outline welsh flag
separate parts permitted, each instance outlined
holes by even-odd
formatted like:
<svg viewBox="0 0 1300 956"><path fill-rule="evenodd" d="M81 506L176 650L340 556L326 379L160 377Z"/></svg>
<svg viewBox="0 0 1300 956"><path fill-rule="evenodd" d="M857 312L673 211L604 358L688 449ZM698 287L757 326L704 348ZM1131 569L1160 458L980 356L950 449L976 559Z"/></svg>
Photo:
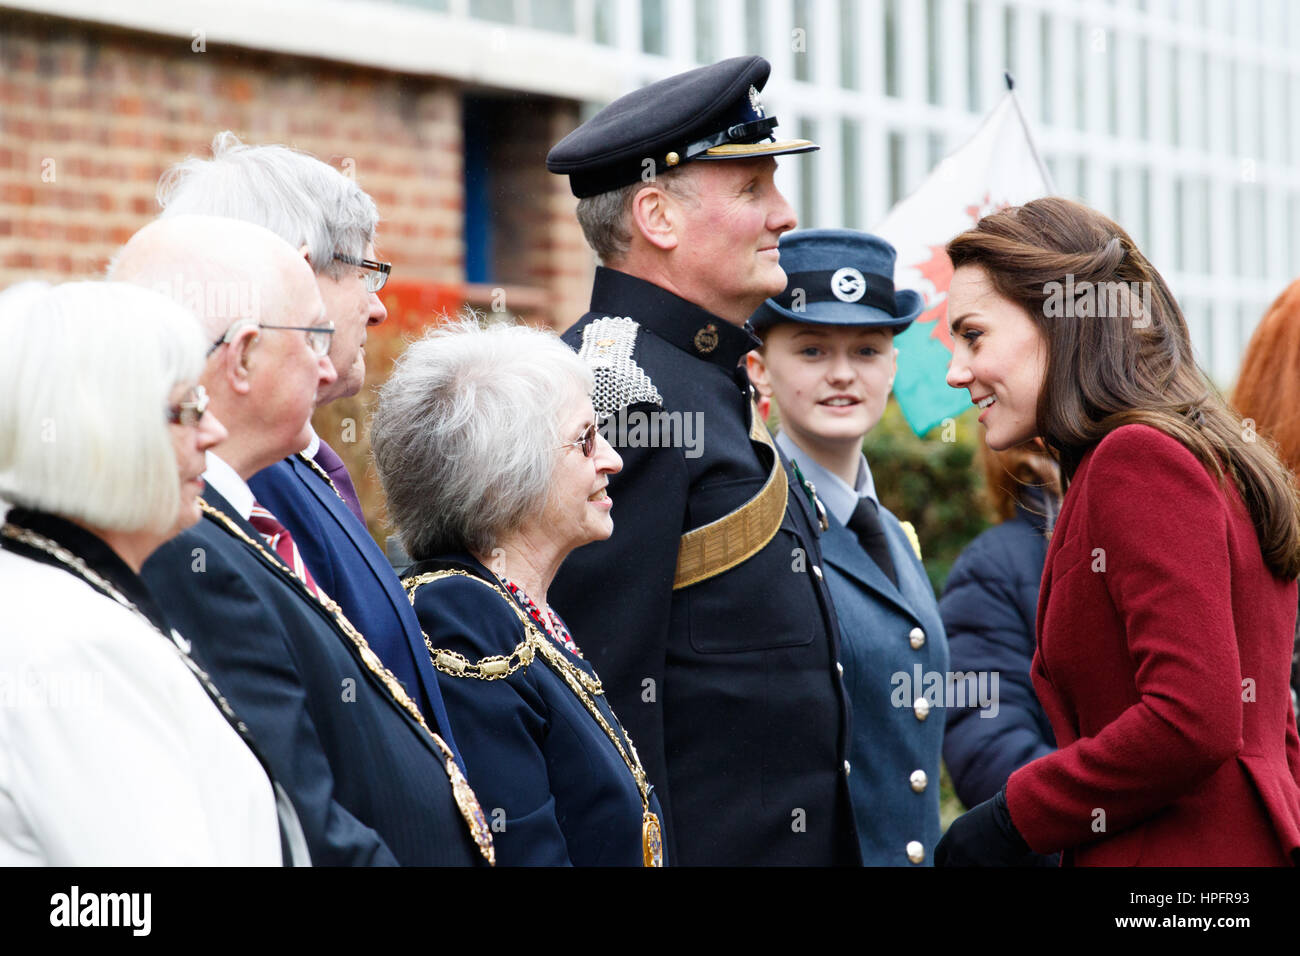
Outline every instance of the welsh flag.
<svg viewBox="0 0 1300 956"><path fill-rule="evenodd" d="M897 204L874 231L897 248L895 287L914 289L924 297L927 309L895 343L900 352L894 391L904 416L917 435L923 435L949 417L954 417L970 407L968 393L948 387L944 379L953 348L947 320L947 295L953 269L945 250L948 241L991 212L1047 195L1053 191L1045 168L1039 159L1011 88L969 141L943 160L918 190Z"/></svg>

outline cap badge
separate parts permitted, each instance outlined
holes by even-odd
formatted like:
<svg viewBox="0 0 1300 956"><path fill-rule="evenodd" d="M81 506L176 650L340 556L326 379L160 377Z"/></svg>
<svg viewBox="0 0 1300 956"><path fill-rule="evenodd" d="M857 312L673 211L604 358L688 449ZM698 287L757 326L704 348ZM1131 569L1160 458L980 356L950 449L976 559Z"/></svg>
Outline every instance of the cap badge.
<svg viewBox="0 0 1300 956"><path fill-rule="evenodd" d="M752 84L749 88L748 94L750 105L759 119L765 118L766 116L760 100L758 91Z"/></svg>
<svg viewBox="0 0 1300 956"><path fill-rule="evenodd" d="M831 276L831 290L837 299L846 303L856 303L862 298L866 290L865 279L860 271L851 267L842 267Z"/></svg>
<svg viewBox="0 0 1300 956"><path fill-rule="evenodd" d="M697 350L702 353L710 353L718 344L719 338L716 326L710 322L703 328L697 331L694 337L694 345Z"/></svg>

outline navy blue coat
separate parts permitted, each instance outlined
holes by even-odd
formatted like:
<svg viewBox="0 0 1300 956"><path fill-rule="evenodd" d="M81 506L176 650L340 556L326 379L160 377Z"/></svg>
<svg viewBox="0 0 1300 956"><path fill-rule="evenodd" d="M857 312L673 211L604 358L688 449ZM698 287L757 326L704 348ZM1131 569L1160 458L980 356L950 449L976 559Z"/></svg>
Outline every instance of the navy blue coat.
<svg viewBox="0 0 1300 956"><path fill-rule="evenodd" d="M494 830L498 861L504 865L642 866L643 803L632 773L607 734L559 674L540 654L504 679L488 680L437 673L461 740L470 781ZM456 576L420 585L412 598L418 617L434 648L457 652L474 664L486 656L509 656L526 638L524 624L502 596L486 583L496 583L490 572L468 554L459 554L415 564L406 578L451 567L473 573L477 579ZM603 694L592 699L629 754L627 739ZM591 677L596 675L589 662L564 649L565 658ZM662 810L652 793L650 809L662 818Z"/></svg>
<svg viewBox="0 0 1300 956"><path fill-rule="evenodd" d="M946 675L949 664L948 647L939 611L926 571L895 515L882 507L879 512L899 582L897 588L860 545L857 536L831 516L821 542L828 583L839 619L845 683L853 713L849 784L864 865L909 866L908 844L921 843L924 865L933 864L933 850L941 835L939 809L940 765L945 713L943 707L915 710L914 701L923 694L928 674Z"/></svg>
<svg viewBox="0 0 1300 956"><path fill-rule="evenodd" d="M157 550L144 565L142 576L172 624L192 642L193 653L242 718L296 806L315 865L472 865L484 862L453 797L442 754L428 733L394 696L327 611L210 515ZM249 538L260 540L255 530L209 485L203 499L228 516Z"/></svg>
<svg viewBox="0 0 1300 956"><path fill-rule="evenodd" d="M959 798L968 808L990 798L1002 788L1013 770L1056 749L1053 730L1032 686L1029 669L1036 647L1035 631L1039 588L1048 545L1042 497L1030 488L1029 508L1018 505L1016 517L981 533L966 547L952 567L940 604L954 670L998 671L1001 684L997 716L983 718L975 708L956 709L948 715L943 755Z"/></svg>
<svg viewBox="0 0 1300 956"><path fill-rule="evenodd" d="M739 359L759 343L751 334L649 282L603 267L597 270L591 311L563 336L595 366L597 415L613 414L604 431L624 459L623 470L609 479L614 535L576 550L561 567L549 595L601 675L613 706L636 743L668 816L669 853L676 865L828 865L860 862L846 772L849 727L848 701L839 672L839 632L822 573L816 518L792 477L783 522L765 546L741 564L688 587L673 590L681 534L727 515L755 496L769 476L770 451L751 440L751 389ZM650 438L637 421L672 422L700 422L696 446Z"/></svg>
<svg viewBox="0 0 1300 956"><path fill-rule="evenodd" d="M434 671L424 645L418 621L402 589L400 580L383 552L330 485L296 454L255 474L248 483L259 503L272 512L291 533L303 560L318 585L333 598L417 704L431 728L438 732L453 750L457 750Z"/></svg>

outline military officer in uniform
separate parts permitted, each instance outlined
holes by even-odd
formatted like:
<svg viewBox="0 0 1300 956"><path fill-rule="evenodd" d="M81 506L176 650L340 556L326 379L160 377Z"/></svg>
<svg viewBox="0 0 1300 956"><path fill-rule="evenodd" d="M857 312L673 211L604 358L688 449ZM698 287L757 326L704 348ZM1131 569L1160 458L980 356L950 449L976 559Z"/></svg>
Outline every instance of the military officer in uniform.
<svg viewBox="0 0 1300 956"><path fill-rule="evenodd" d="M762 301L786 287L777 252L778 237L796 225L794 212L774 184L775 155L816 150L809 140L777 140L758 96L771 69L765 59L738 57L672 77L620 97L553 148L546 161L551 172L568 175L585 235L600 258L589 311L564 336L595 372L595 412L626 465L609 483L616 527L611 538L574 552L554 580L550 601L583 639L611 701L637 745L666 815L668 854L683 865L857 864L860 858L848 791L848 718L835 618L821 568L818 513L757 418L742 357L758 344L745 322Z"/></svg>
<svg viewBox="0 0 1300 956"><path fill-rule="evenodd" d="M828 513L829 528L822 538L823 566L840 623L846 685L853 716L850 789L864 864L883 866L930 865L940 835L939 778L944 716L933 689L945 687L929 675L947 675L949 654L942 621L914 531L880 504L861 443L883 415L897 367L894 338L924 310L923 299L913 290L893 290L895 251L884 239L849 229L816 229L787 234L779 245L787 290L764 303L750 320L764 347L749 356L750 377L761 394L775 401L782 426L775 443L816 490Z"/></svg>

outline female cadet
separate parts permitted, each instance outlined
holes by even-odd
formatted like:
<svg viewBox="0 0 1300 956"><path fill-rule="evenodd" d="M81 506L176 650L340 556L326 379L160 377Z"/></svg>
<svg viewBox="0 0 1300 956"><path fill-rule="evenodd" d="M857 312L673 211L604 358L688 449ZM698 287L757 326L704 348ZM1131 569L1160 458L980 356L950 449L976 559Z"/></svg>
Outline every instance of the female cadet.
<svg viewBox="0 0 1300 956"><path fill-rule="evenodd" d="M893 290L894 248L878 237L847 230L809 230L785 235L780 242L781 264L789 279L785 292L761 305L751 321L764 344L748 357L751 381L779 409L781 430L775 441L824 504L828 526L821 540L825 573L841 627L843 679L853 712L849 786L864 864L880 866L929 865L939 836L939 767L944 715L937 695L924 693L923 686L943 688L948 666L948 649L936 602L913 531L880 504L861 442L883 414L897 366L893 338L919 316L924 304L917 292Z"/></svg>

